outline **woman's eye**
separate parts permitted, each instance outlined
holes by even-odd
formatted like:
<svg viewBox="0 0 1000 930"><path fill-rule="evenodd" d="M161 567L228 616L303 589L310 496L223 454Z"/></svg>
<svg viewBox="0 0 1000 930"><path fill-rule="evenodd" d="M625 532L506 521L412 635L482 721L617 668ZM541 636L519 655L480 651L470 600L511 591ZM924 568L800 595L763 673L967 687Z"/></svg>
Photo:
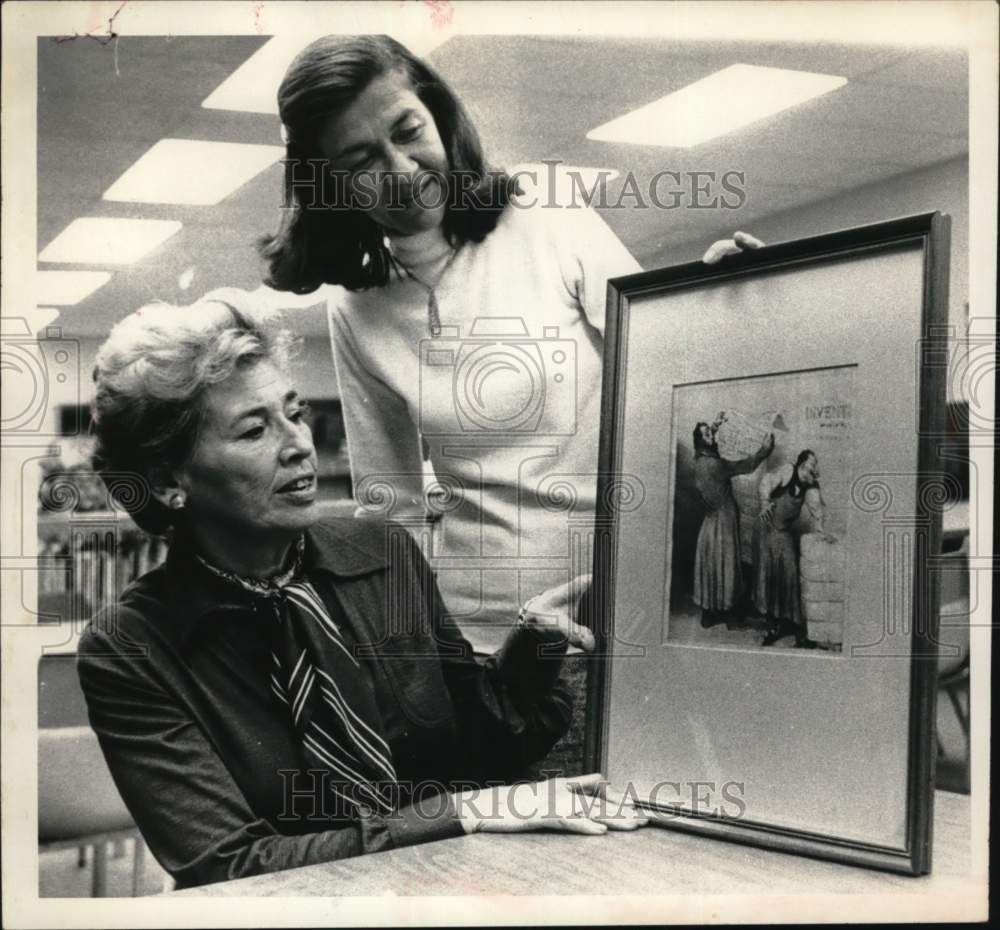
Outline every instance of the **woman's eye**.
<svg viewBox="0 0 1000 930"><path fill-rule="evenodd" d="M307 402L302 402L291 412L290 417L294 422L300 422L309 419L311 412L311 405Z"/></svg>
<svg viewBox="0 0 1000 930"><path fill-rule="evenodd" d="M263 425L256 425L246 430L239 435L239 439L248 439L250 440L259 438L263 435L264 431Z"/></svg>
<svg viewBox="0 0 1000 930"><path fill-rule="evenodd" d="M346 170L349 172L355 172L369 168L374 164L374 156L370 154L350 164Z"/></svg>
<svg viewBox="0 0 1000 930"><path fill-rule="evenodd" d="M405 143L414 141L422 135L423 125L419 124L414 126L403 128L398 134L398 140Z"/></svg>

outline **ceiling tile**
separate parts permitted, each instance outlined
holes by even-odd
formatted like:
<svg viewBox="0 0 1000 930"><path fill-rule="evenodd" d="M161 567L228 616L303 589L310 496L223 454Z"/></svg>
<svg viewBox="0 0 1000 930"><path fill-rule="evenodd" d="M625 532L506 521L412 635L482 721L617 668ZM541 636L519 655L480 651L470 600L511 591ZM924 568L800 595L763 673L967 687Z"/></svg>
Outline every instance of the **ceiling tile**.
<svg viewBox="0 0 1000 930"><path fill-rule="evenodd" d="M824 125L862 125L876 131L909 132L917 140L925 131L938 135L963 136L968 135L968 96L966 87L954 92L901 86L860 83L852 83L834 93L804 105L803 109L815 117L817 127Z"/></svg>
<svg viewBox="0 0 1000 930"><path fill-rule="evenodd" d="M889 84L937 90L962 87L968 83L968 54L964 48L930 48L912 52L900 59L874 69L866 75L866 79L882 84Z"/></svg>

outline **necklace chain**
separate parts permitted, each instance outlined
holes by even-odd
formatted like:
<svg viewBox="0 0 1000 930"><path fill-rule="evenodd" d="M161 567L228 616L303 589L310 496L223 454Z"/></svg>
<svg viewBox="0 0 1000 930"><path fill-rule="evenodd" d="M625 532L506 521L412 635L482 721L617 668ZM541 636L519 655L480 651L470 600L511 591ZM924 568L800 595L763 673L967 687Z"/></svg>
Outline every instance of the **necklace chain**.
<svg viewBox="0 0 1000 930"><path fill-rule="evenodd" d="M436 293L436 289L459 252L459 248L452 248L433 285L429 284L416 274L405 264L395 256L391 256L394 265L408 277L427 291L428 295L428 302L427 309L430 334L434 337L439 336L442 328L440 320L439 307Z"/></svg>

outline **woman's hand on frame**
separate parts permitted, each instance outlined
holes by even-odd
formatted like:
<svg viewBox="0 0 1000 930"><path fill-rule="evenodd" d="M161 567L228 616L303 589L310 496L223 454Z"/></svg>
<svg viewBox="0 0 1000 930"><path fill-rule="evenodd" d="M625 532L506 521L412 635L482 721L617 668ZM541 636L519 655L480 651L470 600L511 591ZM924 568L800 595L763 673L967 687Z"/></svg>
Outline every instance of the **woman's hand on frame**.
<svg viewBox="0 0 1000 930"><path fill-rule="evenodd" d="M482 832L509 833L546 829L590 835L602 835L609 829L633 830L646 825L650 821L630 801L610 790L600 772L581 776L463 791L453 796L465 833Z"/></svg>
<svg viewBox="0 0 1000 930"><path fill-rule="evenodd" d="M705 253L702 260L705 264L714 264L720 261L726 256L738 254L744 251L758 249L764 246L764 242L748 233L736 231L731 239L718 240L711 245Z"/></svg>

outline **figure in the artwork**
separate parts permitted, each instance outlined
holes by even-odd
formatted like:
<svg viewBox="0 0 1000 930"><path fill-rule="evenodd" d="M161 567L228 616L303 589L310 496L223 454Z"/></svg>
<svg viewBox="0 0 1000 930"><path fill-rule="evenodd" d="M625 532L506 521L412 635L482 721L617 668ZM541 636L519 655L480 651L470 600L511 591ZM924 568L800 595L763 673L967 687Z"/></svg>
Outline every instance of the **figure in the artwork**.
<svg viewBox="0 0 1000 930"><path fill-rule="evenodd" d="M739 511L732 491L731 480L734 476L751 473L770 455L774 447L774 435L770 433L755 454L739 460L724 459L719 454L716 437L719 428L725 420L725 413L721 412L713 423L699 422L693 432L695 486L707 510L699 531L696 545L693 598L702 611L701 625L707 628L724 621L732 629L742 625L739 618L733 616L733 609L738 606L744 592L742 572Z"/></svg>
<svg viewBox="0 0 1000 930"><path fill-rule="evenodd" d="M813 450L803 449L795 462L763 477L758 490L761 510L754 530L755 568L754 602L759 612L766 615L768 628L761 645L770 646L785 636L794 635L797 648L815 648L817 644L809 638L801 604L799 542L796 526L804 504L815 529L829 542L834 538L824 531L825 506L820 492L818 460Z"/></svg>

